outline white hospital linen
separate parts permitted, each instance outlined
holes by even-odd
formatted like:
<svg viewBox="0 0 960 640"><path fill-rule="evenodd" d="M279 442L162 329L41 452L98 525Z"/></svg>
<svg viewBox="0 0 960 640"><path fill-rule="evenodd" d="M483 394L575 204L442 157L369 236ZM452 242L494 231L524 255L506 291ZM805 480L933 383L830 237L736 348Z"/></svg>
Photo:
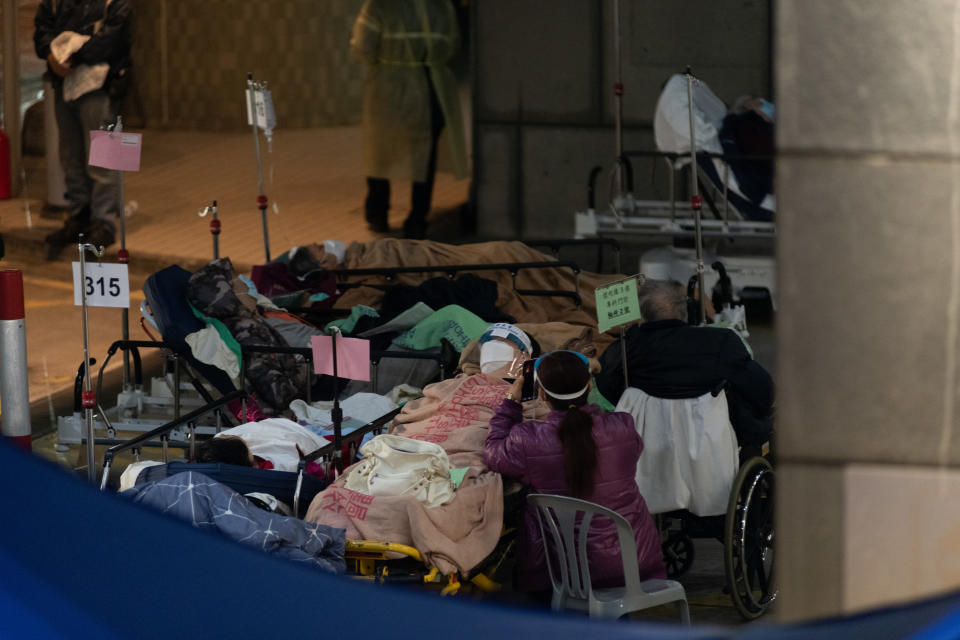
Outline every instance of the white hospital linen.
<svg viewBox="0 0 960 640"><path fill-rule="evenodd" d="M282 418L272 418L255 422L250 422L221 432L214 437L233 436L241 438L253 455L272 462L275 470L288 471L296 471L302 454L307 454L329 443L325 438L315 434L308 429L290 420Z"/></svg>
<svg viewBox="0 0 960 640"><path fill-rule="evenodd" d="M391 399L381 395L367 392L359 392L340 402L344 418L351 418L364 424L369 423L397 408L397 404ZM331 411L334 404L330 401L321 401L310 404L298 399L291 402L289 406L299 420L310 424L323 426L333 424Z"/></svg>
<svg viewBox="0 0 960 640"><path fill-rule="evenodd" d="M195 358L201 362L215 366L224 371L233 380L238 379L240 372L240 365L235 353L229 349L218 332L212 325L208 324L205 328L185 336L185 340Z"/></svg>
<svg viewBox="0 0 960 640"><path fill-rule="evenodd" d="M651 396L636 388L627 388L620 399L615 410L630 413L634 418L637 430L644 443L636 474L638 486L652 515L684 508L697 516L725 515L733 480L738 470L738 443L729 417L727 401L724 392L715 397L710 393L691 399L664 399Z"/></svg>

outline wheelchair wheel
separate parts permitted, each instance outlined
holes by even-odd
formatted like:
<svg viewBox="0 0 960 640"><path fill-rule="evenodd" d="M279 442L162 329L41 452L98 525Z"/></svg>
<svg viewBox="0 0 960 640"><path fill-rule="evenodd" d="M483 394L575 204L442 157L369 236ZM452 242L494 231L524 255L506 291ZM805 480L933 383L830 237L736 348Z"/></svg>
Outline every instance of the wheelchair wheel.
<svg viewBox="0 0 960 640"><path fill-rule="evenodd" d="M679 531L671 534L662 544L662 551L666 568L667 578L676 579L688 571L693 564L694 556L694 546L691 537Z"/></svg>
<svg viewBox="0 0 960 640"><path fill-rule="evenodd" d="M751 620L763 614L778 594L774 578L774 474L770 463L764 458L756 457L744 462L733 484L725 522L724 542L726 578L734 606L744 619Z"/></svg>

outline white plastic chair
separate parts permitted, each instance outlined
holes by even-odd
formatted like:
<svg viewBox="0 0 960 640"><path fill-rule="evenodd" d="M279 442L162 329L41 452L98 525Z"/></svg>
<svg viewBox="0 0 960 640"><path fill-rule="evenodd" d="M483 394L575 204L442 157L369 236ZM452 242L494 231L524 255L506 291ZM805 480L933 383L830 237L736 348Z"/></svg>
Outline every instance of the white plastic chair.
<svg viewBox="0 0 960 640"><path fill-rule="evenodd" d="M570 497L542 494L530 494L527 500L535 509L545 547L545 555L553 590L551 607L555 612L565 608L587 610L591 617L619 618L628 613L672 602L678 602L682 624L690 625L689 611L684 589L680 583L670 580L655 579L640 581L634 532L628 521L618 513L594 503ZM588 533L593 515L611 519L616 527L622 559L625 583L622 587L594 589L591 582L587 550Z"/></svg>

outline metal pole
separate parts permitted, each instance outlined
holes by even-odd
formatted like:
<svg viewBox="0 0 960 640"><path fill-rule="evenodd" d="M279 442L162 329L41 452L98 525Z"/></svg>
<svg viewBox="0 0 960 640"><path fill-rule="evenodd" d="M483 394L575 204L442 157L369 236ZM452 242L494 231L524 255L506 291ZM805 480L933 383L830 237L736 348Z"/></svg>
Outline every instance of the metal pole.
<svg viewBox="0 0 960 640"><path fill-rule="evenodd" d="M94 442L95 438L94 429L93 411L97 404L95 394L92 390L89 354L88 321L86 283L86 251L93 253L97 258L101 257L104 251L103 247L97 248L91 244L83 242L83 234L80 234L78 246L80 269L81 304L82 320L82 331L84 358L83 364L84 370L84 389L82 393L82 404L85 416L87 444L86 448L87 456L87 472L88 480L92 483L96 482Z"/></svg>
<svg viewBox="0 0 960 640"><path fill-rule="evenodd" d="M704 325L706 320L705 311L704 272L702 242L701 217L702 200L699 194L697 176L696 146L692 89L694 79L688 66L686 73L690 136L691 186L691 207L695 223L696 268L698 280L699 306L699 324Z"/></svg>
<svg viewBox="0 0 960 640"><path fill-rule="evenodd" d="M338 470L342 470L342 458L341 454L342 444L342 410L339 404L338 393L338 372L337 349L337 337L340 332L339 328L334 326L331 336L334 391L334 403L332 411L332 416L334 431L334 458L337 463Z"/></svg>
<svg viewBox="0 0 960 640"><path fill-rule="evenodd" d="M2 39L3 67L3 124L10 143L10 177L11 197L19 195L21 183L17 178L21 176L21 138L20 105L21 100L20 85L20 55L18 41L18 7L20 3L16 0L3 0L3 35Z"/></svg>
<svg viewBox="0 0 960 640"><path fill-rule="evenodd" d="M627 355L624 328L622 324L619 329L620 339L621 363L622 363L624 383L624 391L629 387L629 380L627 366Z"/></svg>
<svg viewBox="0 0 960 640"><path fill-rule="evenodd" d="M212 206L212 213L213 217L211 221L211 233L213 236L213 254L214 260L219 259L219 235L221 231L221 224L218 218L218 210L217 201L214 199Z"/></svg>
<svg viewBox="0 0 960 640"><path fill-rule="evenodd" d="M118 253L118 263L129 264L129 254L126 248L125 235L125 195L124 172L118 169L119 179L119 209L118 213L120 230L120 249ZM123 349L123 387L125 391L131 387L130 362L130 355L128 349ZM122 339L125 341L129 340L129 309L125 307L122 311L121 328ZM117 134L122 134L123 130L122 116L118 115L113 131Z"/></svg>
<svg viewBox="0 0 960 640"><path fill-rule="evenodd" d="M254 82L252 73L248 73L247 83L248 91L248 105L251 118L258 178L258 194L257 202L261 215L266 261L270 261L269 237L267 219L267 197L264 193L264 186L261 155L255 97L255 93L261 86Z"/></svg>
<svg viewBox="0 0 960 640"><path fill-rule="evenodd" d="M174 418L177 419L181 416L181 389L180 360L180 356L175 356L174 363L174 387L173 391L174 409Z"/></svg>
<svg viewBox="0 0 960 640"><path fill-rule="evenodd" d="M0 400L2 400L2 426L0 430L5 438L29 450L31 449L31 431L25 327L25 310L22 274L20 270L11 269L0 271L0 363Z"/></svg>
<svg viewBox="0 0 960 640"><path fill-rule="evenodd" d="M623 187L623 167L621 162L623 141L622 122L622 98L624 90L622 79L622 46L620 12L620 0L614 0L614 32L615 54L616 78L614 86L615 120L615 149L617 161L616 186L617 194L622 193Z"/></svg>
<svg viewBox="0 0 960 640"><path fill-rule="evenodd" d="M192 421L188 423L190 444L189 445L189 459L191 462L196 460L196 444L195 440L196 436L196 422Z"/></svg>

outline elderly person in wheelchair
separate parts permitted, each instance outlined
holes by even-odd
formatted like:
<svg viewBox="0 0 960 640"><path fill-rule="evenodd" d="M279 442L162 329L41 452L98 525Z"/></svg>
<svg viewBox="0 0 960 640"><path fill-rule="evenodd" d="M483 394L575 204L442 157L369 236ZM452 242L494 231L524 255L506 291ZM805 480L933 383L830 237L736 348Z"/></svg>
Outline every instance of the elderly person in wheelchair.
<svg viewBox="0 0 960 640"><path fill-rule="evenodd" d="M638 293L643 323L630 328L625 336L629 385L655 398L668 399L697 398L709 393L715 397L724 391L730 421L741 449L741 460L758 454L771 437L774 390L771 375L752 358L737 334L725 328L695 327L687 324L687 296L679 283L650 280L645 282ZM624 376L620 344L618 340L606 350L601 359L602 371L597 377L597 385L603 396L616 404L624 394Z"/></svg>
<svg viewBox="0 0 960 640"><path fill-rule="evenodd" d="M636 482L652 514L660 514L660 525L665 539L663 546L669 576L678 577L692 565L694 552L691 537L715 538L724 543L727 583L734 605L746 620L761 616L776 596L776 583L773 576L774 524L773 514L774 476L770 463L762 456L772 435L773 382L769 374L751 358L738 335L729 329L686 325L686 295L679 283L647 281L639 292L640 310L645 322L626 333L627 370L629 387L625 388L620 343L611 345L601 359L603 371L596 381L606 397L617 402L616 410L631 413L646 447L636 469Z"/></svg>

